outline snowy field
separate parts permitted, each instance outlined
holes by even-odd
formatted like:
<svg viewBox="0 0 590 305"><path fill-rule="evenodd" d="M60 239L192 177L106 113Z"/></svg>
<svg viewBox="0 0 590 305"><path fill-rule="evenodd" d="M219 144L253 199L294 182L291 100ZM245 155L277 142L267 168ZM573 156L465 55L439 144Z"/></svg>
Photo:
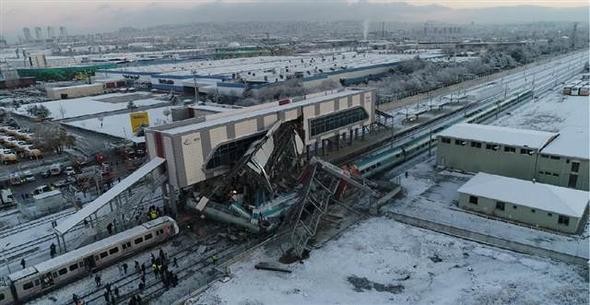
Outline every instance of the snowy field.
<svg viewBox="0 0 590 305"><path fill-rule="evenodd" d="M128 139L136 141L143 141L143 137L137 137L132 133L129 113L124 113L120 114L117 114L106 116L99 118L92 118L65 123L69 125L97 132L108 134L116 137ZM158 126L169 123L172 121L171 115L165 115L169 113L173 107L165 106L166 107L161 107L145 110L148 114L150 127Z"/></svg>
<svg viewBox="0 0 590 305"><path fill-rule="evenodd" d="M293 270L292 274L255 270L254 265L260 261L273 261L277 259L277 253L260 250L249 260L232 266L233 279L225 284L217 282L202 295L186 304L237 304L241 305L304 304L433 304L457 305L516 304L572 305L588 303L588 284L577 267L492 248L440 234L397 223L386 218L373 218L357 226L338 239L311 253L311 257L302 264L295 263L289 266Z"/></svg>
<svg viewBox="0 0 590 305"><path fill-rule="evenodd" d="M116 97L121 97L137 95L145 95L145 99L134 100L134 104L139 107L142 106L147 106L167 102L159 99L150 98L151 94L149 93L113 93L96 96L69 99L52 101L41 103L21 105L19 108L10 110L22 115L29 116L31 115L27 111L28 108L34 105L42 105L48 108L50 112L50 117L56 120L71 118L87 115L97 114L105 112L127 109L127 102L116 103L100 101L102 99Z"/></svg>
<svg viewBox="0 0 590 305"><path fill-rule="evenodd" d="M494 248L398 223L388 218L381 217L368 220L317 250L312 251L311 257L302 264L293 264L288 267L294 271L290 274L255 270L254 265L261 261L276 261L280 255L277 250L258 250L252 257L232 265L233 279L226 283L216 283L201 295L192 299L186 304L237 304L241 305L288 304L474 304L588 304L589 291L587 269L577 266ZM438 172L432 160L410 168L408 179L402 178L401 182L405 189L405 197L383 208L387 212L405 213L415 217L422 217L539 247L585 257L589 256L588 225L583 236L572 236L537 230L519 225L482 217L457 208L454 202L457 198L456 190L471 176L446 171ZM563 102L561 92L553 91L497 120L494 125L562 132L588 132L588 97L569 97ZM577 144L589 146L588 142Z"/></svg>

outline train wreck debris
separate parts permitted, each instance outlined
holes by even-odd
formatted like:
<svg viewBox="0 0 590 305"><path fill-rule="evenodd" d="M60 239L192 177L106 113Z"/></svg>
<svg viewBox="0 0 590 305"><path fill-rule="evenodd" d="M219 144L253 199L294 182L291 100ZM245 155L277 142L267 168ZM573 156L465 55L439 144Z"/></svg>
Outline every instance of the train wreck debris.
<svg viewBox="0 0 590 305"><path fill-rule="evenodd" d="M252 232L267 231L277 227L282 217L295 201L296 193L289 192L297 185L296 173L300 171L303 145L297 121L278 122L269 129L264 136L252 143L244 155L237 163L232 170L215 182L215 186L208 192L193 192L192 197L187 200L188 207L207 217L243 227Z"/></svg>

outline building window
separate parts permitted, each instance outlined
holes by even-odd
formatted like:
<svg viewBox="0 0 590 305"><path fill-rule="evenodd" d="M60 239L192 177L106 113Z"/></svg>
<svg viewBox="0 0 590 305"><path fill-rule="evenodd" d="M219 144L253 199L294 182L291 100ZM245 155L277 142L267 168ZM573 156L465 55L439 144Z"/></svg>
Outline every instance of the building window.
<svg viewBox="0 0 590 305"><path fill-rule="evenodd" d="M219 145L211 157L207 162L206 169L212 169L216 168L220 166L230 166L236 162L238 162L253 142L261 138L265 133L261 133L246 137L223 144Z"/></svg>
<svg viewBox="0 0 590 305"><path fill-rule="evenodd" d="M74 264L70 266L69 269L70 271L74 271L74 270L78 269L78 264Z"/></svg>
<svg viewBox="0 0 590 305"><path fill-rule="evenodd" d="M571 172L576 172L576 174L579 170L580 163L578 162L572 162L571 165Z"/></svg>
<svg viewBox="0 0 590 305"><path fill-rule="evenodd" d="M559 177L559 174L555 173L552 173L552 176L557 177Z"/></svg>
<svg viewBox="0 0 590 305"><path fill-rule="evenodd" d="M542 154L541 157L544 158L549 158L549 156L544 154Z"/></svg>
<svg viewBox="0 0 590 305"><path fill-rule="evenodd" d="M467 143L463 141L464 140L456 139L455 142L456 145L460 145L463 146Z"/></svg>
<svg viewBox="0 0 590 305"><path fill-rule="evenodd" d="M65 268L63 268L59 270L58 273L59 275L63 275L67 273L67 269Z"/></svg>
<svg viewBox="0 0 590 305"><path fill-rule="evenodd" d="M147 240L152 238L153 236L151 233L144 236L146 237L143 239Z"/></svg>
<svg viewBox="0 0 590 305"><path fill-rule="evenodd" d="M497 201L496 204L496 209L499 210L504 211L505 209L505 203L500 201Z"/></svg>
<svg viewBox="0 0 590 305"><path fill-rule="evenodd" d="M480 148L481 148L482 144L479 142L471 142L471 147Z"/></svg>
<svg viewBox="0 0 590 305"><path fill-rule="evenodd" d="M559 215L558 220L558 224L563 224L561 225L569 226L569 217L567 216Z"/></svg>
<svg viewBox="0 0 590 305"><path fill-rule="evenodd" d="M27 290L33 288L33 282L27 282L29 283L25 283L23 286L23 290Z"/></svg>
<svg viewBox="0 0 590 305"><path fill-rule="evenodd" d="M517 208L517 206L515 205L513 205L513 209L516 210Z"/></svg>
<svg viewBox="0 0 590 305"><path fill-rule="evenodd" d="M492 144L486 144L486 149L491 150L497 151L498 149L498 145Z"/></svg>
<svg viewBox="0 0 590 305"><path fill-rule="evenodd" d="M536 210L535 209L531 209L531 213L536 213Z"/></svg>
<svg viewBox="0 0 590 305"><path fill-rule="evenodd" d="M114 254L118 252L118 248L116 247L111 249L110 248L109 253L110 255Z"/></svg>
<svg viewBox="0 0 590 305"><path fill-rule="evenodd" d="M450 144L451 143L451 139L450 138L442 137L441 140L442 143Z"/></svg>
<svg viewBox="0 0 590 305"><path fill-rule="evenodd" d="M324 116L318 118L310 119L310 136L315 136L327 132L338 129L345 126L363 121L370 117L363 107L355 107L353 108L341 111Z"/></svg>
<svg viewBox="0 0 590 305"><path fill-rule="evenodd" d="M552 213L547 213L547 216L552 217Z"/></svg>
<svg viewBox="0 0 590 305"><path fill-rule="evenodd" d="M516 152L516 148L511 146L505 146L504 149L505 152L509 152L513 153Z"/></svg>
<svg viewBox="0 0 590 305"><path fill-rule="evenodd" d="M100 254L100 258L104 258L108 256L107 252L103 252Z"/></svg>
<svg viewBox="0 0 590 305"><path fill-rule="evenodd" d="M476 196L470 196L469 199L469 203L477 205L478 203L478 197Z"/></svg>
<svg viewBox="0 0 590 305"><path fill-rule="evenodd" d="M528 149L520 149L520 154L524 154L528 155L532 154L532 151L534 150Z"/></svg>
<svg viewBox="0 0 590 305"><path fill-rule="evenodd" d="M550 159L556 160L560 160L560 157L558 156L550 156Z"/></svg>
<svg viewBox="0 0 590 305"><path fill-rule="evenodd" d="M141 237L136 239L135 239L134 243L137 245L138 244L142 242L143 242L143 238Z"/></svg>

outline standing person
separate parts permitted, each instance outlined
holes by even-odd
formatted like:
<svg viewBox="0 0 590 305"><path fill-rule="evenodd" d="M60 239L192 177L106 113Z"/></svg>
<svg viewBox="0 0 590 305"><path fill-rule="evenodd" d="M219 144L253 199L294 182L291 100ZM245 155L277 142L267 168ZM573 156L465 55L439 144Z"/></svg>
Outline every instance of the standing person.
<svg viewBox="0 0 590 305"><path fill-rule="evenodd" d="M51 258L54 258L56 254L56 246L53 242L50 246L50 254Z"/></svg>
<svg viewBox="0 0 590 305"><path fill-rule="evenodd" d="M135 265L135 269L136 273L139 273L141 270L139 263L136 259L134 263Z"/></svg>
<svg viewBox="0 0 590 305"><path fill-rule="evenodd" d="M22 258L20 262L21 265L24 270L26 266L26 262L24 258Z"/></svg>
<svg viewBox="0 0 590 305"><path fill-rule="evenodd" d="M114 290L114 296L115 294L116 298L119 298L119 288L116 286L115 285L113 292Z"/></svg>
<svg viewBox="0 0 590 305"><path fill-rule="evenodd" d="M106 290L103 294L103 295L105 299L107 304L111 303L110 302L109 292L107 291Z"/></svg>
<svg viewBox="0 0 590 305"><path fill-rule="evenodd" d="M145 275L146 269L145 265L143 262L141 265L141 270L143 275Z"/></svg>
<svg viewBox="0 0 590 305"><path fill-rule="evenodd" d="M95 278L96 286L99 287L101 286L101 278L99 274L97 273L95 276Z"/></svg>
<svg viewBox="0 0 590 305"><path fill-rule="evenodd" d="M117 265L118 270L120 275L124 274L123 273L123 269L122 265Z"/></svg>
<svg viewBox="0 0 590 305"><path fill-rule="evenodd" d="M126 274L127 274L128 267L127 263L124 262L122 265L122 267L125 275Z"/></svg>
<svg viewBox="0 0 590 305"><path fill-rule="evenodd" d="M178 266L177 259L175 256L173 259L173 266L177 268Z"/></svg>
<svg viewBox="0 0 590 305"><path fill-rule="evenodd" d="M107 230L109 235L112 235L113 233L113 224L111 223L110 222L107 226Z"/></svg>

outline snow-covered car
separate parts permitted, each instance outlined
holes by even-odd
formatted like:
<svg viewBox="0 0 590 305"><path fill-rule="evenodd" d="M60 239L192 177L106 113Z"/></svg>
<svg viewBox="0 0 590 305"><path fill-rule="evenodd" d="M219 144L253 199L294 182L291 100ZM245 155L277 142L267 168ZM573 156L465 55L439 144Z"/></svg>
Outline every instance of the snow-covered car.
<svg viewBox="0 0 590 305"><path fill-rule="evenodd" d="M36 179L33 173L29 170L25 171L23 173L24 180L27 182L31 182L36 180Z"/></svg>
<svg viewBox="0 0 590 305"><path fill-rule="evenodd" d="M66 167L64 171L63 171L66 176L71 176L76 174L76 172L72 166L67 166L69 167Z"/></svg>

